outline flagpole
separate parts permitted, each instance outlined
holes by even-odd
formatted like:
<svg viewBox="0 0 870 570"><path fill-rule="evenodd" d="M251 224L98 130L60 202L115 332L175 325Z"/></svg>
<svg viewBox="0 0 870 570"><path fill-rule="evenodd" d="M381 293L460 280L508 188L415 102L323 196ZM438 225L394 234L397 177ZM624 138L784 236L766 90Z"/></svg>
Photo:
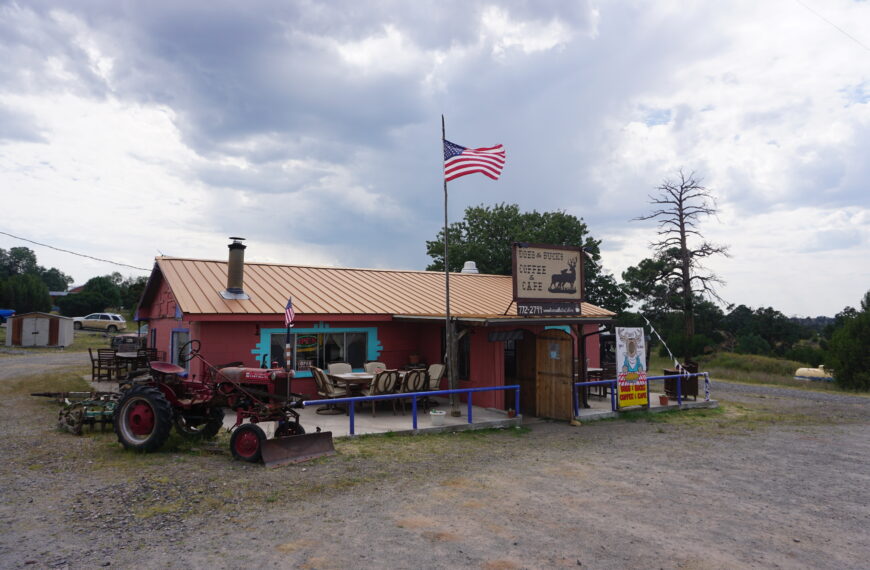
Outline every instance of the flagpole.
<svg viewBox="0 0 870 570"><path fill-rule="evenodd" d="M448 249L448 196L446 174L443 178L444 192L444 259L445 281L445 329L447 353L448 389L453 390L457 388L455 364L455 354L453 340L453 328L451 320L449 276ZM458 402L455 393L451 393L449 399L451 410L451 416L459 416ZM442 152L446 138L445 119L442 113ZM442 166L445 163L442 158Z"/></svg>

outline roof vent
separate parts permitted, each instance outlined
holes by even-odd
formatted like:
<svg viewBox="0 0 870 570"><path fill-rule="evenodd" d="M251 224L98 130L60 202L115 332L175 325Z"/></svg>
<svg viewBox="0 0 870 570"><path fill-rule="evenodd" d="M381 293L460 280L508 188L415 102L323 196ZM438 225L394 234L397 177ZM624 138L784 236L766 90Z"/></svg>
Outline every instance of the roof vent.
<svg viewBox="0 0 870 570"><path fill-rule="evenodd" d="M243 290L244 266L244 251L246 247L242 242L246 238L238 237L230 237L229 239L234 240L228 245L229 251L227 285L226 290L219 292L224 299L245 300L251 299Z"/></svg>
<svg viewBox="0 0 870 570"><path fill-rule="evenodd" d="M478 274L479 272L475 261L466 261L460 273Z"/></svg>

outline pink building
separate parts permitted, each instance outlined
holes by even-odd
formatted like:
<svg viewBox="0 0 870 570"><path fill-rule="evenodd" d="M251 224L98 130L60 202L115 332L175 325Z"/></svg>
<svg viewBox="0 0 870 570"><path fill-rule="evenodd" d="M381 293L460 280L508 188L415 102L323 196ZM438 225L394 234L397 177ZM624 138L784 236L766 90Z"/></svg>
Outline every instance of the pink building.
<svg viewBox="0 0 870 570"><path fill-rule="evenodd" d="M290 366L295 372L292 390L316 398L316 389L309 367L326 367L330 362L343 361L360 370L366 361L381 361L391 368L402 368L416 363L445 362L445 274L436 272L297 266L244 262L244 245L237 238L230 245L229 261L219 261L158 257L137 311L137 319L149 324L149 345L166 353L168 361L177 362L178 349L192 338L201 341L201 355L212 364L242 362L244 366ZM598 325L612 320L613 312L582 302L582 317L523 317L516 315L511 276L458 273L450 275L451 311L458 333L457 375L459 388L521 384L522 414L570 418L572 377L583 374L582 363L598 367ZM513 396L496 391L475 395L474 404L503 409L512 406ZM296 314L293 328L284 328L284 308L290 297ZM202 374L195 359L189 374ZM446 376L441 388L447 389Z"/></svg>

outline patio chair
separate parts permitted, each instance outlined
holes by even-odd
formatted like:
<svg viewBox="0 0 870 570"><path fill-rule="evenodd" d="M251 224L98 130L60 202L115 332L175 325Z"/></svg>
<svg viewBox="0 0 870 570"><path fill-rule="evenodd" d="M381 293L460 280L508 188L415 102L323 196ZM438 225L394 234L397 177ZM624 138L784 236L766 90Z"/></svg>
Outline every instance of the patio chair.
<svg viewBox="0 0 870 570"><path fill-rule="evenodd" d="M407 372L401 385L401 388L397 391L400 393L409 393L426 391L428 386L428 372L425 370L414 369ZM398 399L402 406L403 416L405 412L405 400L409 398L400 398Z"/></svg>
<svg viewBox="0 0 870 570"><path fill-rule="evenodd" d="M92 381L111 381L113 376L114 362L114 358L112 353L111 359L101 358L100 351L106 349L98 349L97 354L95 354L93 348L88 348L89 355L91 360L92 368Z"/></svg>
<svg viewBox="0 0 870 570"><path fill-rule="evenodd" d="M436 363L429 366L428 371L429 381L426 389L430 391L435 391L440 390L440 384L446 370L446 366L440 363ZM427 396L422 399L425 409L437 406L438 402L428 396Z"/></svg>
<svg viewBox="0 0 870 570"><path fill-rule="evenodd" d="M135 367L138 369L147 369L150 362L158 360L158 351L154 348L141 348L137 350L137 357L135 361Z"/></svg>
<svg viewBox="0 0 870 570"><path fill-rule="evenodd" d="M324 399L328 399L341 398L347 396L347 391L341 388L335 387L321 368L311 367L311 371L316 383L318 394ZM329 404L316 409L316 413L321 414L329 414L342 413L340 409L334 404Z"/></svg>
<svg viewBox="0 0 870 570"><path fill-rule="evenodd" d="M352 367L349 363L343 362L337 362L328 364L328 374L343 374L353 372Z"/></svg>
<svg viewBox="0 0 870 570"><path fill-rule="evenodd" d="M370 388L362 390L362 395L367 396L371 396L394 393L396 385L399 381L399 375L398 370L383 370L377 374L370 385ZM376 400L371 400L372 410L372 417L376 417ZM392 401L394 416L396 413L396 401L394 398Z"/></svg>
<svg viewBox="0 0 870 570"><path fill-rule="evenodd" d="M368 362L364 364L364 369L366 373L372 374L376 374L381 371L383 371L387 369L386 365L382 362L372 361L373 362Z"/></svg>

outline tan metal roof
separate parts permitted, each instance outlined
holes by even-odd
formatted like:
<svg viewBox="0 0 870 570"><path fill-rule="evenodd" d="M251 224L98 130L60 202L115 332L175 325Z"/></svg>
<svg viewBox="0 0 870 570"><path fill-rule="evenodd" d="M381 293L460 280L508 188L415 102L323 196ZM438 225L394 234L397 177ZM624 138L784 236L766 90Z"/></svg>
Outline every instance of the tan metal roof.
<svg viewBox="0 0 870 570"><path fill-rule="evenodd" d="M184 313L196 315L221 314L282 314L288 297L292 297L296 314L439 316L444 316L444 274L440 272L300 266L244 262L244 291L250 296L250 300L225 300L220 295L227 285L227 261L220 261L159 257L155 261ZM450 273L451 314L457 317L482 318L517 317L516 307L512 300L512 278L508 276L477 274ZM585 318L611 318L614 313L584 302L581 309Z"/></svg>

